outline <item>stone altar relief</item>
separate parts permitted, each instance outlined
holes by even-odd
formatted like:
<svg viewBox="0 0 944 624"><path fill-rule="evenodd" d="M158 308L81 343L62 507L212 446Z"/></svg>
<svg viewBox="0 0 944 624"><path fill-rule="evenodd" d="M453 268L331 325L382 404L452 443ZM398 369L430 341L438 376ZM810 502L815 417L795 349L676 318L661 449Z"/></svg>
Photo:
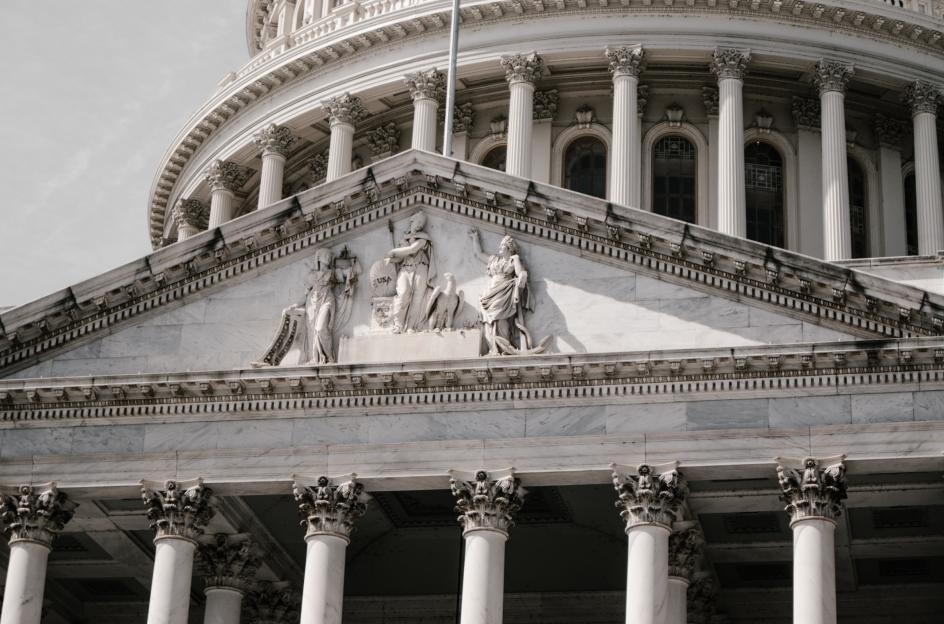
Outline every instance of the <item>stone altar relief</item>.
<svg viewBox="0 0 944 624"><path fill-rule="evenodd" d="M848 335L809 323L780 312L726 299L619 267L582 258L567 247L535 243L513 232L519 262L526 273L526 291L518 289L524 327L529 334L527 350L543 345L548 353L597 353L778 344L849 339ZM334 263L333 306L331 325L334 357L340 362L400 362L409 360L478 359L488 352L480 301L490 286L489 264L508 232L488 224L470 223L427 206L421 231L427 235L436 273L427 272L425 322L421 329L393 334L390 317L402 262L383 263L385 257L411 237L411 211L357 229L349 238L326 246ZM249 276L241 282L197 295L178 308L162 311L141 322L42 361L13 375L18 378L239 369L264 359L281 329L287 307L302 306L320 264L327 264L327 254L314 249L278 268ZM345 295L345 277L355 258L359 272ZM477 230L482 255L478 252L469 230ZM521 350L520 335L510 343ZM374 273L379 261L386 274ZM287 351L280 362L288 367Z"/></svg>

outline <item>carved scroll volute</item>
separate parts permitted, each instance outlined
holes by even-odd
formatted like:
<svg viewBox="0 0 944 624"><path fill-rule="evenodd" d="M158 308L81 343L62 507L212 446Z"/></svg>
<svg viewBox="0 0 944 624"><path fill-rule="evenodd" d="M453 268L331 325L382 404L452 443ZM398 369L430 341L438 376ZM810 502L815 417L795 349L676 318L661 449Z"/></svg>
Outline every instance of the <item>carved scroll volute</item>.
<svg viewBox="0 0 944 624"><path fill-rule="evenodd" d="M682 509L687 493L687 487L676 462L654 466L643 463L634 469L614 464L611 466L613 483L618 495L617 506L628 530L639 525L657 525L670 529L673 523L680 518Z"/></svg>
<svg viewBox="0 0 944 624"><path fill-rule="evenodd" d="M450 470L450 484L452 492L456 499L455 511L459 513L458 520L465 532L477 530L491 530L500 532L506 535L514 523L514 516L523 504L526 491L521 485L521 480L515 476L513 468L490 473L484 470L468 473Z"/></svg>
<svg viewBox="0 0 944 624"><path fill-rule="evenodd" d="M313 479L295 476L293 486L293 493L303 520L299 523L306 528L306 538L315 535L329 534L349 540L357 521L364 515L368 498L355 474L334 479L323 476Z"/></svg>
<svg viewBox="0 0 944 624"><path fill-rule="evenodd" d="M51 547L55 537L73 517L77 505L63 492L59 490L55 481L40 485L19 485L16 491L0 498L0 519L3 534L12 543L19 541L32 541Z"/></svg>

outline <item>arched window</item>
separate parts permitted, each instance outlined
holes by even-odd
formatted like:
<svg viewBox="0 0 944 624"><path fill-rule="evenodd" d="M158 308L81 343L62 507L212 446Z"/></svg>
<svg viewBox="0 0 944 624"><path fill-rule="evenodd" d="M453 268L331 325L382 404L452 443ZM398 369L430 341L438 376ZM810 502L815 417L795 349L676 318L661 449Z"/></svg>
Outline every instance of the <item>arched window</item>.
<svg viewBox="0 0 944 624"><path fill-rule="evenodd" d="M869 234L867 214L867 178L863 167L854 159L850 157L847 161L849 189L851 239L852 253L852 258L860 258L869 257Z"/></svg>
<svg viewBox="0 0 944 624"><path fill-rule="evenodd" d="M747 239L782 248L785 244L784 227L784 173L783 160L777 149L765 142L756 142L748 145L745 150L746 229Z"/></svg>
<svg viewBox="0 0 944 624"><path fill-rule="evenodd" d="M916 192L916 179L914 173L909 173L904 180L904 200L906 235L906 251L907 255L918 255L917 201Z"/></svg>
<svg viewBox="0 0 944 624"><path fill-rule="evenodd" d="M652 208L655 213L694 223L696 219L696 149L693 143L682 136L672 135L660 138L653 148L652 161Z"/></svg>
<svg viewBox="0 0 944 624"><path fill-rule="evenodd" d="M489 150L482 160L481 164L486 167L502 171L506 171L506 165L507 145L500 145Z"/></svg>
<svg viewBox="0 0 944 624"><path fill-rule="evenodd" d="M574 140L568 145L564 155L564 177L563 184L565 188L600 198L606 198L606 169L607 161L606 146L599 138L592 136L583 136Z"/></svg>

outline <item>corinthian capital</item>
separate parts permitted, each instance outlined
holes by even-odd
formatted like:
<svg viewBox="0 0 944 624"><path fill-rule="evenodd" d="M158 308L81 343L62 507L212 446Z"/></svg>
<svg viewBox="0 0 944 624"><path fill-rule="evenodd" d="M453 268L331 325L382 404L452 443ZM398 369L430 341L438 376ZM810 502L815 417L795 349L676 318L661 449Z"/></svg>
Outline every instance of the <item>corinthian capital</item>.
<svg viewBox="0 0 944 624"><path fill-rule="evenodd" d="M522 506L525 493L520 481L511 470L490 474L482 469L473 473L450 472L450 484L452 492L456 499L455 511L459 513L458 520L465 532L483 529L496 530L506 534L514 524L513 516Z"/></svg>
<svg viewBox="0 0 944 624"><path fill-rule="evenodd" d="M673 463L663 466L651 466L643 463L634 471L614 464L612 476L614 486L618 494L617 506L628 530L634 526L645 524L656 524L669 529L673 522L678 519L687 491L684 480L677 469L677 464Z"/></svg>
<svg viewBox="0 0 944 624"><path fill-rule="evenodd" d="M290 582L282 581L280 582L266 582L261 584L247 596L245 608L249 617L248 621L254 624L280 624L297 621L299 616L299 596L291 587Z"/></svg>
<svg viewBox="0 0 944 624"><path fill-rule="evenodd" d="M691 580L698 566L702 547L705 542L702 532L695 522L675 523L669 539L669 575Z"/></svg>
<svg viewBox="0 0 944 624"><path fill-rule="evenodd" d="M453 133L470 132L473 126L475 118L475 111L471 103L467 102L454 107L453 122Z"/></svg>
<svg viewBox="0 0 944 624"><path fill-rule="evenodd" d="M605 55L609 61L609 70L613 73L614 77L623 75L628 76L638 77L645 68L645 54L644 49L640 46L624 46L615 48L606 48Z"/></svg>
<svg viewBox="0 0 944 624"><path fill-rule="evenodd" d="M178 227L188 226L198 230L202 230L206 229L208 224L209 208L202 202L196 199L180 199L175 205L173 211L173 217Z"/></svg>
<svg viewBox="0 0 944 624"><path fill-rule="evenodd" d="M792 523L807 518L819 518L834 520L841 514L842 502L846 497L845 467L842 456L822 460L827 465L821 469L819 460L809 457L802 460L803 468L799 470L784 467L781 460L777 467L778 480L781 490L781 500L786 503L785 510L790 514Z"/></svg>
<svg viewBox="0 0 944 624"><path fill-rule="evenodd" d="M880 145L887 146L897 149L901 149L901 143L905 130L905 124L902 120L889 117L880 113L875 115L874 124L874 131Z"/></svg>
<svg viewBox="0 0 944 624"><path fill-rule="evenodd" d="M67 495L59 490L55 482L34 486L20 485L13 494L3 496L0 502L0 518L3 535L7 537L11 543L18 541L34 541L51 548L54 537L71 519L77 506Z"/></svg>
<svg viewBox="0 0 944 624"><path fill-rule="evenodd" d="M749 51L730 48L716 48L713 53L710 68L712 72L717 76L718 80L729 79L743 80L751 55Z"/></svg>
<svg viewBox="0 0 944 624"><path fill-rule="evenodd" d="M252 173L251 169L242 166L232 161L218 160L213 161L205 173L205 179L210 185L212 191L221 190L225 190L236 193L246 182Z"/></svg>
<svg viewBox="0 0 944 624"><path fill-rule="evenodd" d="M850 80L854 74L854 70L853 66L839 61L822 60L815 66L814 79L814 83L821 94L828 92L837 92L844 93Z"/></svg>
<svg viewBox="0 0 944 624"><path fill-rule="evenodd" d="M198 570L204 577L205 587L223 587L235 589L247 593L252 587L254 578L262 560L248 534L229 535L220 533L212 536L202 538L198 550Z"/></svg>
<svg viewBox="0 0 944 624"><path fill-rule="evenodd" d="M356 522L366 511L366 495L362 484L358 482L354 474L335 484L326 475L314 480L314 485L305 485L296 478L293 484L293 493L301 515L306 518L301 524L306 527L306 537L322 534L332 534L348 540Z"/></svg>
<svg viewBox="0 0 944 624"><path fill-rule="evenodd" d="M535 91L532 105L533 109L533 120L536 121L553 119L557 111L559 103L559 93L557 89L542 91Z"/></svg>
<svg viewBox="0 0 944 624"><path fill-rule="evenodd" d="M819 128L821 124L821 104L819 99L800 97L793 97L791 110L794 122L800 128L808 129Z"/></svg>
<svg viewBox="0 0 944 624"><path fill-rule="evenodd" d="M322 107L328 111L329 117L331 123L342 123L354 125L364 117L366 116L366 112L359 97L344 92L342 95L327 99L322 101Z"/></svg>
<svg viewBox="0 0 944 624"><path fill-rule="evenodd" d="M445 89L445 75L441 72L434 68L433 69L409 74L404 77L405 82L409 88L412 99L415 100L424 98L429 99L439 100L443 97Z"/></svg>
<svg viewBox="0 0 944 624"><path fill-rule="evenodd" d="M942 98L941 88L927 81L919 80L908 86L905 95L905 100L910 107L913 115L924 113L936 114L937 110Z"/></svg>
<svg viewBox="0 0 944 624"><path fill-rule="evenodd" d="M272 123L270 123L254 135L254 142L262 151L263 155L270 153L278 154L286 158L292 146L296 141L296 138L289 128Z"/></svg>
<svg viewBox="0 0 944 624"><path fill-rule="evenodd" d="M174 537L196 540L215 513L209 503L213 490L204 486L201 478L184 481L169 480L164 482L141 480L142 498L152 527L156 532L155 539Z"/></svg>
<svg viewBox="0 0 944 624"><path fill-rule="evenodd" d="M545 67L543 59L535 51L527 54L502 55L501 60L501 64L506 72L506 79L509 83L520 82L534 83L544 75L545 71Z"/></svg>

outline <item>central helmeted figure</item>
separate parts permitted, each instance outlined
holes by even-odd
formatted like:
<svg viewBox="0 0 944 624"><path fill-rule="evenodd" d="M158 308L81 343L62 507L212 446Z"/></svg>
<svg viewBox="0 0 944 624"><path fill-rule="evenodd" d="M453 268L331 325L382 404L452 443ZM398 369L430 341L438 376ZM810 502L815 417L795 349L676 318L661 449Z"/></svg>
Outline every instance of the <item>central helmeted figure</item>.
<svg viewBox="0 0 944 624"><path fill-rule="evenodd" d="M392 333L423 331L427 329L427 298L432 289L437 274L430 236L423 230L426 224L426 217L424 213L418 212L410 218L408 228L398 246L387 253L384 258L387 264L393 263L398 265L395 295L392 308L393 326Z"/></svg>

